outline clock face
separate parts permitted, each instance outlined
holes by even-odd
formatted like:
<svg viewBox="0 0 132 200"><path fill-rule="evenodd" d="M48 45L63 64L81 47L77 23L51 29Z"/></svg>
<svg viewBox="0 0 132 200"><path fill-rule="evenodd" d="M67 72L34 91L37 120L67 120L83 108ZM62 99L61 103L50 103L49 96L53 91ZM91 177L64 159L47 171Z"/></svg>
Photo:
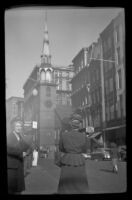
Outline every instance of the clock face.
<svg viewBox="0 0 132 200"><path fill-rule="evenodd" d="M46 100L44 103L47 108L51 108L52 106L52 101L50 100Z"/></svg>

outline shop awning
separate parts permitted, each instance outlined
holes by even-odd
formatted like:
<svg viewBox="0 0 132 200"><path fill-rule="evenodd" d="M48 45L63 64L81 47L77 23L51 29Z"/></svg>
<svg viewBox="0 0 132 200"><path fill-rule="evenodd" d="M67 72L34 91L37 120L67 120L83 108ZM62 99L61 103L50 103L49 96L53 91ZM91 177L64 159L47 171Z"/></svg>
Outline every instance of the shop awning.
<svg viewBox="0 0 132 200"><path fill-rule="evenodd" d="M91 137L90 135L90 138L93 138L103 133L101 132L95 132L97 133L93 133Z"/></svg>
<svg viewBox="0 0 132 200"><path fill-rule="evenodd" d="M125 123L124 125L117 126L115 127L111 127L104 129L103 130L103 131L108 130L118 129L121 128L126 127Z"/></svg>

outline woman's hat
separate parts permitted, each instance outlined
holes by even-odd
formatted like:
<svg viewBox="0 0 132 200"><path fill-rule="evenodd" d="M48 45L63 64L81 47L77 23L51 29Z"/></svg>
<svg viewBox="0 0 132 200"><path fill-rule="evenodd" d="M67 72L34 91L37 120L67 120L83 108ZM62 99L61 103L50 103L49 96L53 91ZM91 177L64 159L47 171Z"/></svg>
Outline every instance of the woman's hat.
<svg viewBox="0 0 132 200"><path fill-rule="evenodd" d="M75 114L72 114L71 118L71 122L70 122L72 127L79 128L80 127L80 123L82 123L82 116L78 114L74 113Z"/></svg>
<svg viewBox="0 0 132 200"><path fill-rule="evenodd" d="M71 120L75 120L80 122L80 124L83 120L82 121L82 116L77 113L73 113L71 116Z"/></svg>

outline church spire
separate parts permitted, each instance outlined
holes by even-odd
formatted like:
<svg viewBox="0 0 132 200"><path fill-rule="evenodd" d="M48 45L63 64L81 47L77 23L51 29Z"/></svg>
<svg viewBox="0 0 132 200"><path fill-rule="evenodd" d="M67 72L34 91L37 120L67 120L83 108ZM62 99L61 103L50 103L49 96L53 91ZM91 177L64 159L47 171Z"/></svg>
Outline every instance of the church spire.
<svg viewBox="0 0 132 200"><path fill-rule="evenodd" d="M47 21L47 10L45 13L45 18L44 33L43 46L42 50L41 59L41 63L46 63L51 64L51 58L49 46L49 38L48 34Z"/></svg>

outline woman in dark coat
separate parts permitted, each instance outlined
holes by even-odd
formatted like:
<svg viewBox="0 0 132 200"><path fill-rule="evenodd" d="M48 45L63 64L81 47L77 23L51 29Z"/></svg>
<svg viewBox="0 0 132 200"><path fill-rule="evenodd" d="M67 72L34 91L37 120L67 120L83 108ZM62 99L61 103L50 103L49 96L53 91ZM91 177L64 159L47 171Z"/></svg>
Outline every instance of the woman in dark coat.
<svg viewBox="0 0 132 200"><path fill-rule="evenodd" d="M63 157L61 159L61 170L59 183L58 188L58 193L61 194L77 194L88 193L88 184L86 172L85 167L85 159L82 154L86 152L87 148L87 138L85 133L83 133L79 132L79 130L82 120L80 115L76 114L74 114L71 119L71 127L72 127L70 131L65 131L60 135L59 150L64 153Z"/></svg>
<svg viewBox="0 0 132 200"><path fill-rule="evenodd" d="M17 119L15 119L12 123L13 127L13 131L7 135L7 165L8 183L8 193L11 194L18 194L25 190L24 173L23 153L24 152L25 152L30 148L29 143L28 145L26 141L24 141L24 137L22 134L22 125L23 127L22 121L20 121Z"/></svg>

